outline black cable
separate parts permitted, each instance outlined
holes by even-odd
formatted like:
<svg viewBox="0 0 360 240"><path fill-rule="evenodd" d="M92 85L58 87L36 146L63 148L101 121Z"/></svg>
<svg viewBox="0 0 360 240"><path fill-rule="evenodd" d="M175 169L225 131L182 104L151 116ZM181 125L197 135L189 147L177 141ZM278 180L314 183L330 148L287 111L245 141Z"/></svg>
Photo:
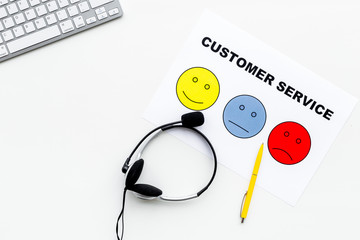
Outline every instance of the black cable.
<svg viewBox="0 0 360 240"><path fill-rule="evenodd" d="M125 201L127 188L124 188L122 204L122 208L120 213L117 219L116 230L117 239L120 240L124 239L123 238L124 232L124 217ZM118 232L119 225L119 221L121 217L122 222L121 237L120 239L119 235L119 230Z"/></svg>

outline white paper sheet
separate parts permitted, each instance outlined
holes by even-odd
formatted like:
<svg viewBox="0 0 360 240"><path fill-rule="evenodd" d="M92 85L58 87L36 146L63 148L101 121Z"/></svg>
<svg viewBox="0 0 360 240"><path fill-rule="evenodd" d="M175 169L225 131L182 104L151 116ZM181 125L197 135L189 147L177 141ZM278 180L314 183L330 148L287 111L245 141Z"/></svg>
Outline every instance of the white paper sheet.
<svg viewBox="0 0 360 240"><path fill-rule="evenodd" d="M203 111L205 118L205 124L199 128L212 142L216 150L219 162L249 180L261 142L265 144L263 157L256 184L262 187L291 205L295 205L320 164L326 153L355 106L357 99L311 72L257 39L210 12L205 11L154 97L144 115L146 119L155 124L161 124L179 119L182 114L194 110ZM203 152L199 143L183 136L178 136ZM221 176L218 176L217 181L221 181Z"/></svg>

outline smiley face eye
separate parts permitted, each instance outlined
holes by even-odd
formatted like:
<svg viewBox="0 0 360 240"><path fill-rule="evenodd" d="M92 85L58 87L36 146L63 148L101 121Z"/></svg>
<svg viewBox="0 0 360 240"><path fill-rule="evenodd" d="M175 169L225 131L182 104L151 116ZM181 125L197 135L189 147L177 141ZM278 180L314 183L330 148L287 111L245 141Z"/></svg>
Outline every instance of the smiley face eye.
<svg viewBox="0 0 360 240"><path fill-rule="evenodd" d="M196 77L195 77L191 80L195 83L198 82L198 78Z"/></svg>
<svg viewBox="0 0 360 240"><path fill-rule="evenodd" d="M245 106L244 105L240 105L239 108L242 112L245 108Z"/></svg>
<svg viewBox="0 0 360 240"><path fill-rule="evenodd" d="M300 144L301 143L301 139L299 138L297 138L296 141L297 144Z"/></svg>
<svg viewBox="0 0 360 240"><path fill-rule="evenodd" d="M285 131L284 134L285 137L288 137L289 136L289 132L287 131Z"/></svg>
<svg viewBox="0 0 360 240"><path fill-rule="evenodd" d="M210 86L209 84L205 84L204 88L207 90L211 87Z"/></svg>
<svg viewBox="0 0 360 240"><path fill-rule="evenodd" d="M252 112L251 115L254 119L257 115L257 113L256 112Z"/></svg>

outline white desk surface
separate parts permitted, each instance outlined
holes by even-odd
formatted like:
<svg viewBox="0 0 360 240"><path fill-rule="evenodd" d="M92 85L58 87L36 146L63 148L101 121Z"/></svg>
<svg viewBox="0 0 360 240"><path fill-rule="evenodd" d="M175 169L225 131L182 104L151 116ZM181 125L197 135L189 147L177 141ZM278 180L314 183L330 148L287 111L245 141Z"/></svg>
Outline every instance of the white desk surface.
<svg viewBox="0 0 360 240"><path fill-rule="evenodd" d="M360 57L360 2L356 0L324 0L314 1L258 0L250 1L228 0L171 1L159 0L121 0L124 16L120 19L18 57L0 64L0 239L12 240L29 239L44 240L115 239L115 221L121 206L123 176L120 169L125 159L139 139L154 127L142 118L143 112L178 53L203 9L207 8L232 22L316 73L360 99L359 69ZM181 203L166 203L159 201L144 202L129 194L127 198L125 239L293 239L360 239L359 223L360 209L360 159L359 155L360 117L360 105L358 104L296 206L291 207L260 188L256 187L246 223L240 225L239 210L242 196L247 188L248 182L220 164L214 185L198 199ZM175 148L186 151L190 148L179 143ZM172 156L162 154L159 159L172 160ZM175 146L164 142L166 148ZM160 163L157 168L164 168Z"/></svg>

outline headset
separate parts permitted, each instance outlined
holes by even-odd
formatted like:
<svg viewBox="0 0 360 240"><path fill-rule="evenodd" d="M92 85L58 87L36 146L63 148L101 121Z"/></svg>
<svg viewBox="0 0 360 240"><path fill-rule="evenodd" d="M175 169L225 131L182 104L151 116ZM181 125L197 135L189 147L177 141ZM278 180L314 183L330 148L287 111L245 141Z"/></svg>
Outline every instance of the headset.
<svg viewBox="0 0 360 240"><path fill-rule="evenodd" d="M215 151L211 143L205 135L194 127L201 126L204 122L204 115L200 112L193 112L182 115L181 121L165 124L154 129L144 136L131 153L124 163L122 168L122 172L126 174L125 177L125 188L130 191L136 193L136 196L142 199L147 200L158 198L162 200L169 201L182 201L187 200L198 197L210 186L215 176L217 168L217 160ZM193 194L187 196L179 197L174 197L164 196L162 190L154 186L147 184L136 184L136 183L140 176L144 165L144 161L141 157L142 154L147 145L157 136L161 133L174 128L183 128L187 129L200 136L209 146L213 155L214 165L213 173L208 183L199 191ZM130 161L137 150L139 153L136 159L133 164L130 164Z"/></svg>
<svg viewBox="0 0 360 240"><path fill-rule="evenodd" d="M132 191L138 197L145 200L159 199L166 201L183 201L193 199L198 197L206 191L213 181L215 177L217 169L217 159L215 151L210 141L202 132L195 128L204 124L204 115L200 112L191 112L181 116L181 121L178 121L162 125L154 129L145 135L136 146L123 164L122 171L125 175L125 184L123 196L123 204L122 209L117 220L116 230L117 238L119 240L118 227L120 218L122 217L122 229L121 240L124 232L124 218L125 196L127 191ZM175 128L189 130L203 139L208 145L212 153L214 166L211 178L205 186L195 193L184 196L174 197L163 195L162 190L154 186L147 184L137 183L138 180L142 172L144 165L144 161L141 157L144 150L149 143L157 136L162 133ZM138 152L138 156L134 157L135 152ZM130 163L133 158L135 159L132 164Z"/></svg>

